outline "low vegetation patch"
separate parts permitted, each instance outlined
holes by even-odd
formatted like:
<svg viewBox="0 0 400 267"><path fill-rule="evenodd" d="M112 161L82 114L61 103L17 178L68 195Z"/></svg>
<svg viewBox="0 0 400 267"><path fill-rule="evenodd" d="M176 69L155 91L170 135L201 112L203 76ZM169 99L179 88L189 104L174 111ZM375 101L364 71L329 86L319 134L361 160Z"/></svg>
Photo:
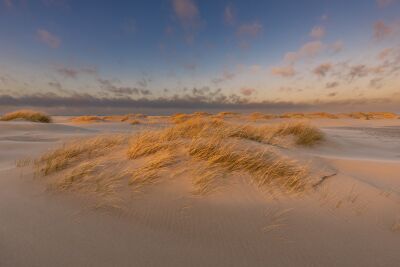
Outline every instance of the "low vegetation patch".
<svg viewBox="0 0 400 267"><path fill-rule="evenodd" d="M4 114L1 118L0 120L4 121L19 120L24 120L28 121L44 123L48 123L52 122L52 120L50 116L44 113L31 110L19 110L13 112Z"/></svg>
<svg viewBox="0 0 400 267"><path fill-rule="evenodd" d="M77 123L92 123L101 122L105 121L104 118L97 116L79 116L71 119L72 122Z"/></svg>
<svg viewBox="0 0 400 267"><path fill-rule="evenodd" d="M55 189L81 191L99 196L115 196L129 188L133 191L152 184L178 177L191 179L194 193L201 194L212 192L235 177L245 176L261 188L278 188L287 192L298 192L307 188L309 172L306 166L282 153L279 145L312 145L324 138L319 130L306 124L296 123L257 127L253 126L228 123L219 119L204 118L197 116L186 121L158 130L146 130L133 135L107 135L72 141L57 149L48 152L34 162L37 175L45 177Z"/></svg>

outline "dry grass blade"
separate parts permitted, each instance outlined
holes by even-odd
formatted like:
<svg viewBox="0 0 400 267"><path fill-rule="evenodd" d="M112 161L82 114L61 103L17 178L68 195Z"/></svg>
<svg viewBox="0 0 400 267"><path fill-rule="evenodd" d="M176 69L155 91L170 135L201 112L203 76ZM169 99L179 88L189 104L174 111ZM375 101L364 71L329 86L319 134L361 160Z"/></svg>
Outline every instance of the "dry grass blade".
<svg viewBox="0 0 400 267"><path fill-rule="evenodd" d="M304 179L307 175L306 169L297 165L292 160L284 159L270 151L258 151L242 150L235 143L229 142L224 142L220 139L209 139L205 140L199 139L194 141L190 144L189 153L193 157L207 162L212 166L217 166L223 168L227 171L232 172L245 172L251 175L253 179L260 187L268 184L275 183L291 188L299 188L304 186Z"/></svg>
<svg viewBox="0 0 400 267"><path fill-rule="evenodd" d="M101 136L99 137L91 138L84 140L80 140L64 144L64 146L60 148L45 154L37 160L36 160L35 164L37 171L43 175L48 175L66 168L72 163L77 161L82 158L88 159L92 157L97 157L106 153L112 148L123 143L126 137L122 136Z"/></svg>
<svg viewBox="0 0 400 267"><path fill-rule="evenodd" d="M129 183L137 186L141 186L145 185L152 184L161 176L162 172L173 165L178 162L176 155L175 155L169 151L164 151L153 155L148 159L146 161L145 165L135 170Z"/></svg>

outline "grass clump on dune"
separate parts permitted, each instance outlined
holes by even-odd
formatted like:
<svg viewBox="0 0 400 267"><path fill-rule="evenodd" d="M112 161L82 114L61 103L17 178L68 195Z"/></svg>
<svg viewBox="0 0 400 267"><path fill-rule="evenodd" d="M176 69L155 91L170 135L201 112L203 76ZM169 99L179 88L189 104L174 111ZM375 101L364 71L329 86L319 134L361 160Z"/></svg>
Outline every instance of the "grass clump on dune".
<svg viewBox="0 0 400 267"><path fill-rule="evenodd" d="M284 151L274 145L284 139L295 137L304 141L295 141L299 144L312 144L323 137L314 138L318 129L302 124L290 124L259 127L227 123L221 120L196 117L175 125L157 130L146 130L130 136L103 136L69 142L56 150L50 151L35 161L37 173L48 178L58 188L64 190L76 189L94 193L99 195L123 192L128 188L140 188L145 185L150 185L169 177L189 178L192 182L195 193L202 194L213 191L223 182L227 182L238 176L246 177L258 186L263 187L279 188L290 192L302 190L308 183L308 168L285 155Z"/></svg>
<svg viewBox="0 0 400 267"><path fill-rule="evenodd" d="M104 120L104 118L97 116L79 116L71 119L72 122L77 123L88 123L103 122Z"/></svg>
<svg viewBox="0 0 400 267"><path fill-rule="evenodd" d="M99 137L91 138L84 140L79 140L71 142L65 144L60 148L46 153L35 162L37 169L40 173L44 175L48 175L53 173L64 169L79 161L88 159L95 158L101 155L105 155L109 149L114 147L122 143L125 137L121 136L101 136Z"/></svg>
<svg viewBox="0 0 400 267"><path fill-rule="evenodd" d="M50 116L44 113L31 110L20 110L12 112L6 114L2 116L0 120L5 121L18 120L24 120L28 121L44 123L48 123L52 122L52 120Z"/></svg>

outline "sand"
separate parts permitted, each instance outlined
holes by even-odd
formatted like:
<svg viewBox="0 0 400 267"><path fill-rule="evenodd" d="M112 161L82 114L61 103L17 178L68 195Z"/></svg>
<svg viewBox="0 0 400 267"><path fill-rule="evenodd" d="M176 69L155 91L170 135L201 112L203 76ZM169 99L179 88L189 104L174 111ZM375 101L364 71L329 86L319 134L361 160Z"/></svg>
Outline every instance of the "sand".
<svg viewBox="0 0 400 267"><path fill-rule="evenodd" d="M183 189L188 185L181 181L172 181L164 183L134 197L129 205L129 214L94 209L91 202L73 194L49 192L39 177L34 178L32 168L16 168L16 160L35 157L71 138L95 135L106 132L127 133L139 130L145 126L120 123L73 124L64 118L56 118L56 123L46 124L23 122L0 122L0 266L397 266L400 261L400 134L400 120L371 120L367 121L347 119L310 121L325 132L327 139L324 143L313 148L298 149L296 153L310 158L335 175L325 180L310 193L301 197L274 195L261 191L246 181L239 179L215 193L205 196L194 196Z"/></svg>

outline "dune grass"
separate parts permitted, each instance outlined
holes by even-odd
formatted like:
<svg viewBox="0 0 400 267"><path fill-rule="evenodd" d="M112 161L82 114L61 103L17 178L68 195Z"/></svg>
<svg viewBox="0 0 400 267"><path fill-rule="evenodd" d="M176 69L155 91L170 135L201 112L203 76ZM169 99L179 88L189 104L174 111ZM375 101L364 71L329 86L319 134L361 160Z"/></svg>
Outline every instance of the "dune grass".
<svg viewBox="0 0 400 267"><path fill-rule="evenodd" d="M214 191L222 183L228 182L234 177L241 176L246 177L259 187L278 188L287 192L298 192L307 187L308 170L306 166L282 153L275 145L284 141L292 141L293 145L312 145L323 139L323 135L318 129L303 123L280 124L260 127L248 125L228 123L222 120L196 116L183 122L157 130L147 130L131 135L108 135L71 141L59 148L46 153L35 161L36 173L50 181L53 187L60 190L75 190L93 193L97 195L117 194L129 188L136 189L175 177L189 178L193 185L193 193L204 194Z"/></svg>
<svg viewBox="0 0 400 267"><path fill-rule="evenodd" d="M92 116L86 115L84 116L80 116L72 118L71 121L75 123L90 123L103 122L105 121L104 118L97 116Z"/></svg>
<svg viewBox="0 0 400 267"><path fill-rule="evenodd" d="M63 145L62 147L46 153L39 158L35 163L38 172L46 176L66 168L74 164L83 160L88 160L104 155L112 148L120 144L124 141L124 136L100 136L98 137L81 140L72 141Z"/></svg>
<svg viewBox="0 0 400 267"><path fill-rule="evenodd" d="M18 119L23 120L34 122L46 123L50 123L52 122L52 118L48 115L44 113L32 110L19 110L17 111L16 111L4 114L0 119L1 121L5 121L18 120Z"/></svg>

